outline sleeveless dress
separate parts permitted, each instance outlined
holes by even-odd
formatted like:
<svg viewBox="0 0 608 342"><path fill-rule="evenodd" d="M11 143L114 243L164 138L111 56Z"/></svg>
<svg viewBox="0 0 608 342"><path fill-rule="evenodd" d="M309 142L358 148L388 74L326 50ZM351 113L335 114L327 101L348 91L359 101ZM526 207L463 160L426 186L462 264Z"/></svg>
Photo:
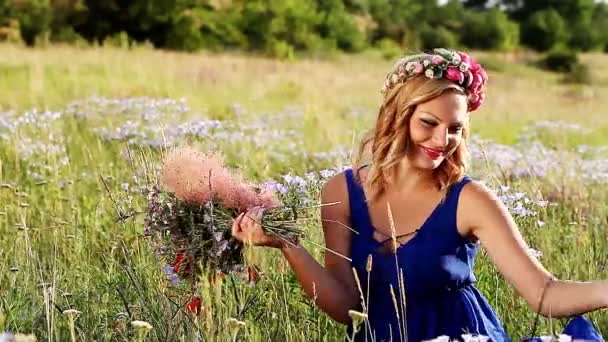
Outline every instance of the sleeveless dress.
<svg viewBox="0 0 608 342"><path fill-rule="evenodd" d="M358 276L367 308L368 318L367 323L361 325L354 341L404 341L415 342L432 339L444 335L455 339L467 334L488 336L491 341L511 341L494 311L474 284L476 280L473 270L479 244L467 240L460 235L457 229L456 216L459 195L462 189L471 179L467 176L451 187L446 196L409 240L397 246L395 253L384 248L387 244L373 238L374 231L363 189L354 177L352 169L346 169L345 174L348 188L352 228L357 232L352 234L351 254L352 264ZM353 328L351 323L346 331L350 338ZM368 274L368 258L371 254L371 270Z"/></svg>

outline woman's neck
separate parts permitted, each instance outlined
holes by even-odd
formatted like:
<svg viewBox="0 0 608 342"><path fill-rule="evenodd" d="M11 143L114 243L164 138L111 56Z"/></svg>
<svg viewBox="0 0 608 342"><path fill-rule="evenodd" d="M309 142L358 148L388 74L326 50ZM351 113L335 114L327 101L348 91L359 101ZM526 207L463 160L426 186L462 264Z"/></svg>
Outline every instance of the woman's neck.
<svg viewBox="0 0 608 342"><path fill-rule="evenodd" d="M404 160L401 164L397 172L390 181L390 183L394 188L395 191L400 192L408 192L417 191L431 187L437 187L437 182L433 170L425 170L412 167L408 160Z"/></svg>

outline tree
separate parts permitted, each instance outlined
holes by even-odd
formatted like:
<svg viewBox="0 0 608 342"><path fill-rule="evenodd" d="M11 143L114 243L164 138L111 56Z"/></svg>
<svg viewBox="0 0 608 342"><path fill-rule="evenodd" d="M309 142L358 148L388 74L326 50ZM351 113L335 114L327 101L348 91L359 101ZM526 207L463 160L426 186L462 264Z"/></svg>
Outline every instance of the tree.
<svg viewBox="0 0 608 342"><path fill-rule="evenodd" d="M414 25L421 22L419 15L422 11L422 7L419 2L412 0L376 0L370 2L370 14L378 25L376 30L372 33L372 40L376 41L382 38L389 38L401 43L405 41L407 36L411 32Z"/></svg>
<svg viewBox="0 0 608 342"><path fill-rule="evenodd" d="M503 50L511 50L515 48L519 45L519 37L520 33L519 26L516 22L511 21L504 12L496 8L490 10L481 12L469 12L465 14L465 21L460 34L462 43L471 48Z"/></svg>
<svg viewBox="0 0 608 342"><path fill-rule="evenodd" d="M550 49L560 43L565 43L569 35L567 30L566 23L557 11L550 7L549 9L537 11L528 18L524 25L522 33L522 39L523 43L539 51L545 51Z"/></svg>
<svg viewBox="0 0 608 342"><path fill-rule="evenodd" d="M28 1L13 2L13 13L18 21L23 40L29 45L33 45L35 42L37 37L50 31L50 25L53 17L49 0L30 0Z"/></svg>

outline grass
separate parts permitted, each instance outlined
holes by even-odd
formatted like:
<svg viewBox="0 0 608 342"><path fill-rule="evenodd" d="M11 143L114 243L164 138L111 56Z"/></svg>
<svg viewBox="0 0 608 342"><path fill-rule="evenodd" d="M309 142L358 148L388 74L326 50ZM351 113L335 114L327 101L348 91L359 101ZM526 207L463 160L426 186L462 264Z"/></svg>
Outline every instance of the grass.
<svg viewBox="0 0 608 342"><path fill-rule="evenodd" d="M67 116L43 129L23 128L6 140L0 140L0 308L0 329L36 334L40 340L70 341L70 320L61 313L70 307L81 311L74 324L76 340L127 341L137 337L130 320L142 320L153 324L147 340L233 340L225 321L231 317L247 322L238 338L256 341L336 341L344 339L344 329L314 307L313 303L305 298L285 260L275 251L252 249L248 252L249 261L259 265L266 273L255 286L235 275L213 283L204 278L199 289L169 287L158 262L142 236L142 215L118 221L115 206L99 179L107 179L117 202L128 203L130 194L120 189L121 183L130 181L141 170L144 160L157 161L158 153L145 148L134 148L135 162L125 159L125 143L102 141L94 127L114 124L124 118L101 112L95 122ZM31 49L3 44L0 48L0 107L4 110L50 109L65 112L65 106L71 101L95 95L118 98L139 96L185 98L195 113L228 122L264 119L293 106L302 112L297 121L268 119L278 129L302 132L295 149L309 152L325 151L336 145L353 146L364 130L372 125L383 77L392 63L372 52L361 55L338 55L331 59L285 62L236 54L188 54L146 49L78 48L62 46ZM514 143L523 128L539 120L571 122L590 129L588 133L573 132L543 133L542 142L557 149L568 149L580 144L607 145L608 109L608 55L584 55L584 61L594 67L595 86L561 85L559 75L538 71L510 54L473 53L503 67L492 72L487 105L472 116L473 132L501 143ZM529 243L543 252L542 263L560 278L582 280L607 278L608 246L606 225L608 190L605 185L589 188L575 180L555 197L557 205L542 211L537 218L517 220ZM265 146L235 140L220 143L232 166L238 166L247 176L260 180L290 172L296 174L337 165L291 150L283 160ZM528 333L535 316L498 274L483 252L476 270L480 287L515 339ZM51 153L40 153L23 160L18 153L26 136L42 142L59 141L70 161L65 166ZM515 180L509 185L546 197L562 179ZM183 309L194 293L202 297L204 313L196 318ZM604 311L589 315L608 337L608 314ZM550 323L557 332L565 322L542 319L540 329L548 333ZM308 228L313 241L323 242L318 223L312 222ZM133 208L143 208L143 198L133 198ZM308 246L319 261L323 251ZM236 102L247 111L242 115L233 107ZM272 148L284 147L285 139L271 144ZM42 180L33 176L34 171L45 174ZM205 145L211 142L192 139L193 143ZM537 219L546 222L544 227L537 226Z"/></svg>

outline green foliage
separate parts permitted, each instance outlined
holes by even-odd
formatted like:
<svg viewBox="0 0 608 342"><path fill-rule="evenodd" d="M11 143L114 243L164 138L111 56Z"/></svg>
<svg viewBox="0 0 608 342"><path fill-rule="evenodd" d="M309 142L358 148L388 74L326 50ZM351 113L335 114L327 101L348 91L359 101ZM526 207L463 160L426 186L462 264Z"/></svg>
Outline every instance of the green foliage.
<svg viewBox="0 0 608 342"><path fill-rule="evenodd" d="M568 45L573 48L578 50L587 51L599 48L603 45L604 37L604 33L596 28L591 24L579 23L575 24L570 33L570 37Z"/></svg>
<svg viewBox="0 0 608 342"><path fill-rule="evenodd" d="M103 41L103 45L106 46L122 48L124 49L129 48L130 44L130 38L126 32L122 31L120 32L110 36L106 36L104 40Z"/></svg>
<svg viewBox="0 0 608 342"><path fill-rule="evenodd" d="M541 61L541 65L547 69L552 71L565 72L572 72L576 68L579 63L578 56L576 52L570 49L562 47L557 47L550 51Z"/></svg>
<svg viewBox="0 0 608 342"><path fill-rule="evenodd" d="M486 12L468 12L465 16L461 32L461 42L465 45L472 48L509 51L515 49L519 44L519 34L520 36L519 25L515 22L511 21L505 13L497 9L492 9Z"/></svg>
<svg viewBox="0 0 608 342"><path fill-rule="evenodd" d="M60 42L67 43L75 45L82 46L88 45L87 41L80 35L71 27L60 27L58 31L51 36L51 40L54 42Z"/></svg>
<svg viewBox="0 0 608 342"><path fill-rule="evenodd" d="M458 43L457 36L444 27L434 28L426 24L421 26L419 33L421 47L426 50L440 47L451 48L456 47Z"/></svg>
<svg viewBox="0 0 608 342"><path fill-rule="evenodd" d="M608 51L608 35L605 33L608 32L608 3L598 3L595 8L593 14L591 27L593 32L599 36L598 47L601 51L602 47L606 51Z"/></svg>
<svg viewBox="0 0 608 342"><path fill-rule="evenodd" d="M587 65L580 63L576 63L568 73L564 77L564 83L585 84L592 84L593 79L589 68Z"/></svg>
<svg viewBox="0 0 608 342"><path fill-rule="evenodd" d="M383 38L389 38L399 42L404 42L408 32L411 28L412 23L419 23L420 19L418 16L422 10L422 6L414 0L377 0L369 2L370 13L373 18L378 24L377 28L372 34L372 39L375 40Z"/></svg>
<svg viewBox="0 0 608 342"><path fill-rule="evenodd" d="M550 9L554 11L570 25L572 25L578 22L587 23L590 21L593 13L594 0L516 0L512 0L508 1L502 1L515 8L513 15L517 20L525 21L538 12L546 11Z"/></svg>
<svg viewBox="0 0 608 342"><path fill-rule="evenodd" d="M29 45L34 45L37 37L49 31L52 18L52 13L50 4L50 0L27 0L27 1L14 2L14 14L17 19L18 20L22 38Z"/></svg>
<svg viewBox="0 0 608 342"><path fill-rule="evenodd" d="M146 42L156 47L188 51L234 49L263 52L284 58L306 51L316 54L336 51L359 52L371 45L377 47L382 39L390 39L409 49L462 45L474 49L514 51L520 43L539 51L547 51L560 43L581 51L608 49L608 4L591 0L502 0L498 2L483 0L449 0L440 6L436 1L416 0L136 0L129 1L115 0L98 1L94 0L0 0L0 40L19 42L22 38L28 45L45 44L49 41L84 45L83 39L89 42L109 42L122 32L127 34L131 44Z"/></svg>
<svg viewBox="0 0 608 342"><path fill-rule="evenodd" d="M241 28L247 37L251 48L273 51L276 41L282 41L296 49L307 49L318 45L319 36L315 31L315 27L320 24L323 18L317 10L314 0L289 0L283 1L253 0L247 1L243 9L243 19Z"/></svg>
<svg viewBox="0 0 608 342"><path fill-rule="evenodd" d="M376 45L380 51L384 59L388 60L392 60L404 53L400 45L393 40L385 38L378 41Z"/></svg>
<svg viewBox="0 0 608 342"><path fill-rule="evenodd" d="M367 44L367 33L358 27L353 16L347 12L346 8L342 0L333 0L331 1L324 1L320 2L321 9L323 14L323 19L319 27L321 36L335 42L336 47L346 51L355 52L363 50Z"/></svg>
<svg viewBox="0 0 608 342"><path fill-rule="evenodd" d="M525 24L522 33L522 42L527 45L539 51L545 51L550 49L560 43L565 43L569 35L566 23L558 12L553 7L545 10L541 10L531 15Z"/></svg>

